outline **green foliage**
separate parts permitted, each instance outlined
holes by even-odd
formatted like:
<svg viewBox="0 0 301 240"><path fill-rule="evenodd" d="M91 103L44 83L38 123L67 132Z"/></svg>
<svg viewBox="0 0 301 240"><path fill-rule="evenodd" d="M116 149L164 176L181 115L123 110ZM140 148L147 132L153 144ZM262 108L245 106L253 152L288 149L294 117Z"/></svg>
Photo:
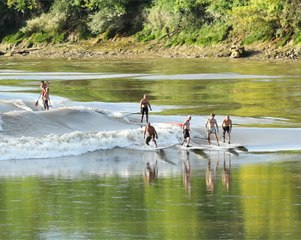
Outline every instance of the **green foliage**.
<svg viewBox="0 0 301 240"><path fill-rule="evenodd" d="M301 31L300 31L296 32L296 34L294 40L297 44L301 44Z"/></svg>
<svg viewBox="0 0 301 240"><path fill-rule="evenodd" d="M169 1L161 0L155 0L154 6L150 9L147 18L145 27L148 29L153 29L153 31L160 31L168 29L170 31L177 29L185 29L192 30L201 26L204 22L206 18L206 14L204 6L198 1L194 1L186 0L188 1L168 0Z"/></svg>
<svg viewBox="0 0 301 240"><path fill-rule="evenodd" d="M45 34L37 32L37 33L32 34L28 41L29 44L35 44L44 43L42 42L50 43L52 38L52 37L47 34Z"/></svg>
<svg viewBox="0 0 301 240"><path fill-rule="evenodd" d="M18 33L14 38L10 36L8 39L18 41L22 38L34 36L37 41L57 42L68 39L68 35L76 36L80 39L102 34L107 38L113 37L117 34L122 35L129 35L136 34L138 40L143 41L155 40L166 41L166 45L189 44L208 45L231 39L239 40L246 44L258 41L270 40L277 41L281 46L292 40L300 43L301 21L301 2L297 0L146 0L140 1L122 0L6 0L0 2L0 37L21 30L22 36ZM44 38L39 34L45 34Z"/></svg>
<svg viewBox="0 0 301 240"><path fill-rule="evenodd" d="M28 44L32 44L49 43L59 43L63 42L64 38L64 34L62 33L60 34L56 33L58 34L52 33L54 34L37 33L33 33L28 40Z"/></svg>
<svg viewBox="0 0 301 240"><path fill-rule="evenodd" d="M51 13L39 15L41 16L28 21L27 20L27 25L20 30L26 35L29 36L34 33L38 32L43 33L50 33L61 32L63 28L63 26L66 20L66 14L61 12L58 13L54 12L49 12Z"/></svg>
<svg viewBox="0 0 301 240"><path fill-rule="evenodd" d="M197 39L197 43L200 45L208 45L218 43L227 39L230 29L230 27L225 23L221 22L217 22L210 25L205 25L199 30Z"/></svg>
<svg viewBox="0 0 301 240"><path fill-rule="evenodd" d="M86 0L85 5L89 11L88 16L88 22L87 24L89 29L93 34L108 33L124 33L132 33L141 30L143 18L144 10L143 6L147 5L150 0L134 2L130 0Z"/></svg>
<svg viewBox="0 0 301 240"><path fill-rule="evenodd" d="M87 24L93 34L97 34L102 33L110 29L119 30L124 28L125 24L124 17L126 13L126 9L120 6L114 6L117 8L105 9L100 10L94 14L90 15L89 20L91 21Z"/></svg>
<svg viewBox="0 0 301 240"><path fill-rule="evenodd" d="M37 0L6 0L6 3L9 8L13 8L17 10L17 11L24 12L27 10L31 10L39 8L40 4L41 3Z"/></svg>
<svg viewBox="0 0 301 240"><path fill-rule="evenodd" d="M13 34L7 35L7 36L3 38L3 42L5 42L9 44L19 44L22 40L24 37L24 33L23 33L19 31L20 32L15 33L17 34Z"/></svg>

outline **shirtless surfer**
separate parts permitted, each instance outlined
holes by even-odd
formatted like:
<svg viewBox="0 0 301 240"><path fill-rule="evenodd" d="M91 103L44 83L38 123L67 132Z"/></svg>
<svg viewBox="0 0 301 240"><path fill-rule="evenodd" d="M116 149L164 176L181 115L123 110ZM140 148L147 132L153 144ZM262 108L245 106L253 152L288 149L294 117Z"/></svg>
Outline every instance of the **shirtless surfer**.
<svg viewBox="0 0 301 240"><path fill-rule="evenodd" d="M142 100L141 98L140 105L140 110L142 115L141 118L141 124L143 121L144 113L146 116L146 123L148 123L148 111L149 109L152 110L151 106L148 99L148 96L145 94L143 98Z"/></svg>
<svg viewBox="0 0 301 240"><path fill-rule="evenodd" d="M144 140L145 138L146 132L148 135L145 142L146 142L147 145L149 145L149 142L152 140L157 148L156 138L157 140L158 138L158 136L156 131L154 127L152 126L151 125L149 122L145 128L144 133Z"/></svg>
<svg viewBox="0 0 301 240"><path fill-rule="evenodd" d="M230 144L231 137L232 125L232 120L231 120L229 115L227 115L225 119L224 119L222 123L223 135L223 141L225 144L225 135L227 131L228 139L228 144Z"/></svg>
<svg viewBox="0 0 301 240"><path fill-rule="evenodd" d="M184 121L183 126L183 140L181 145L184 145L185 141L187 143L186 147L190 147L189 142L190 144L190 125L191 115L188 115L186 120Z"/></svg>
<svg viewBox="0 0 301 240"><path fill-rule="evenodd" d="M47 87L43 93L42 97L43 101L44 107L45 110L49 110L49 104L50 100L49 93L49 87Z"/></svg>
<svg viewBox="0 0 301 240"><path fill-rule="evenodd" d="M214 134L214 136L217 142L217 143L219 147L219 142L217 134L218 129L218 125L216 119L214 118L215 116L216 115L212 113L206 123L205 126L207 133L207 138L209 145L211 145L210 136L212 134Z"/></svg>

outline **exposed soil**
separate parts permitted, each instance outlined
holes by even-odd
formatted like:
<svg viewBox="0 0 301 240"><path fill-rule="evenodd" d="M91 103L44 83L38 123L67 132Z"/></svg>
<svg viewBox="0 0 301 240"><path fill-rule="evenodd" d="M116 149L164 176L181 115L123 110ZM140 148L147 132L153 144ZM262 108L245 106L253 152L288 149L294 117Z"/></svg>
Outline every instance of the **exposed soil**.
<svg viewBox="0 0 301 240"><path fill-rule="evenodd" d="M104 41L100 39L55 45L44 44L32 46L28 46L28 44L11 45L5 44L0 44L0 55L3 57L9 57L19 55L26 57L27 56L46 58L111 58L115 57L122 58L141 57L150 58L154 57L177 58L227 58L231 57L236 58L244 58L258 60L281 60L285 61L296 60L301 60L301 45L288 44L281 47L272 42L260 43L244 46L229 44L220 44L208 47L186 46L167 46L165 42L156 41L145 43L138 42L132 38L128 37L126 38L120 38ZM233 54L233 50L239 52L239 54ZM242 51L237 51L238 48Z"/></svg>

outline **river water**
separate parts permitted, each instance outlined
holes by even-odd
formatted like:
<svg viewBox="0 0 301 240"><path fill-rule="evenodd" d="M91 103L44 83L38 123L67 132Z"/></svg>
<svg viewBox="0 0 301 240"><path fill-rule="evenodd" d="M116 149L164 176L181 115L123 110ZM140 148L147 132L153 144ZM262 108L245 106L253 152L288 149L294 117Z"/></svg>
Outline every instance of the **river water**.
<svg viewBox="0 0 301 240"><path fill-rule="evenodd" d="M77 59L73 60L57 59L2 58L0 64L0 239L300 239L301 230L301 143L301 68L299 62L285 63L203 59ZM220 148L212 138L213 145L209 147L205 138L204 123L213 111L220 126L224 116L230 114L233 122L232 141L230 145L222 143ZM140 125L139 102L144 94L149 94L152 110L149 117L159 134L158 147L168 147L157 151L153 146L146 146L143 138L144 124ZM191 125L192 145L199 149L185 149L178 146L182 139L181 125L188 114L192 115ZM44 111L40 98L39 84L41 80L50 81L51 111ZM154 171L150 173L147 169L148 163ZM39 106L34 105L39 98Z"/></svg>

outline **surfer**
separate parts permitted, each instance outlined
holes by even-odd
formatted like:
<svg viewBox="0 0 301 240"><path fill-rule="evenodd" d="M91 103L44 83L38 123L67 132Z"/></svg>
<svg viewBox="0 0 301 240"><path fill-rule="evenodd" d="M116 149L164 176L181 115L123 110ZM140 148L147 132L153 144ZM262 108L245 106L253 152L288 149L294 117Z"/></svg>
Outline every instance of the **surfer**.
<svg viewBox="0 0 301 240"><path fill-rule="evenodd" d="M217 143L219 147L219 142L217 134L218 129L218 125L216 119L215 120L215 115L216 114L212 113L206 123L205 126L207 133L207 138L209 145L211 145L210 136L212 134L214 134L214 136L217 142Z"/></svg>
<svg viewBox="0 0 301 240"><path fill-rule="evenodd" d="M42 97L43 104L44 106L44 99L43 97L45 93L47 87L47 83L44 83L46 82L42 80L40 83L40 86L41 92L39 97L35 104L36 108L38 105L40 97Z"/></svg>
<svg viewBox="0 0 301 240"><path fill-rule="evenodd" d="M232 120L231 120L229 115L227 115L225 119L224 119L222 123L223 135L223 141L225 144L225 135L227 131L228 140L228 144L230 144L231 135L232 127Z"/></svg>
<svg viewBox="0 0 301 240"><path fill-rule="evenodd" d="M144 133L144 140L145 138L146 133L148 133L148 135L146 139L146 144L149 145L149 142L152 140L157 148L156 138L157 140L158 138L158 136L156 131L154 127L152 126L151 125L149 122L145 128Z"/></svg>
<svg viewBox="0 0 301 240"><path fill-rule="evenodd" d="M49 93L49 87L46 87L45 91L44 91L42 96L44 107L45 110L49 110L49 100L50 102Z"/></svg>
<svg viewBox="0 0 301 240"><path fill-rule="evenodd" d="M141 124L143 121L144 113L146 116L146 123L148 123L148 111L149 109L152 110L150 103L148 99L148 96L145 94L143 98L142 100L141 98L140 105L140 110L142 115L141 116Z"/></svg>
<svg viewBox="0 0 301 240"><path fill-rule="evenodd" d="M44 89L45 91L46 85L45 81L41 81L40 84L41 94L43 94Z"/></svg>
<svg viewBox="0 0 301 240"><path fill-rule="evenodd" d="M49 104L50 100L49 93L49 83L50 82L46 81L47 82L41 81L40 87L42 91L41 94L43 102L43 105L45 110L49 110Z"/></svg>
<svg viewBox="0 0 301 240"><path fill-rule="evenodd" d="M186 147L190 147L189 142L190 144L190 125L191 115L188 115L186 120L184 121L183 125L182 129L183 127L183 140L181 145L184 145L185 141L187 143Z"/></svg>

